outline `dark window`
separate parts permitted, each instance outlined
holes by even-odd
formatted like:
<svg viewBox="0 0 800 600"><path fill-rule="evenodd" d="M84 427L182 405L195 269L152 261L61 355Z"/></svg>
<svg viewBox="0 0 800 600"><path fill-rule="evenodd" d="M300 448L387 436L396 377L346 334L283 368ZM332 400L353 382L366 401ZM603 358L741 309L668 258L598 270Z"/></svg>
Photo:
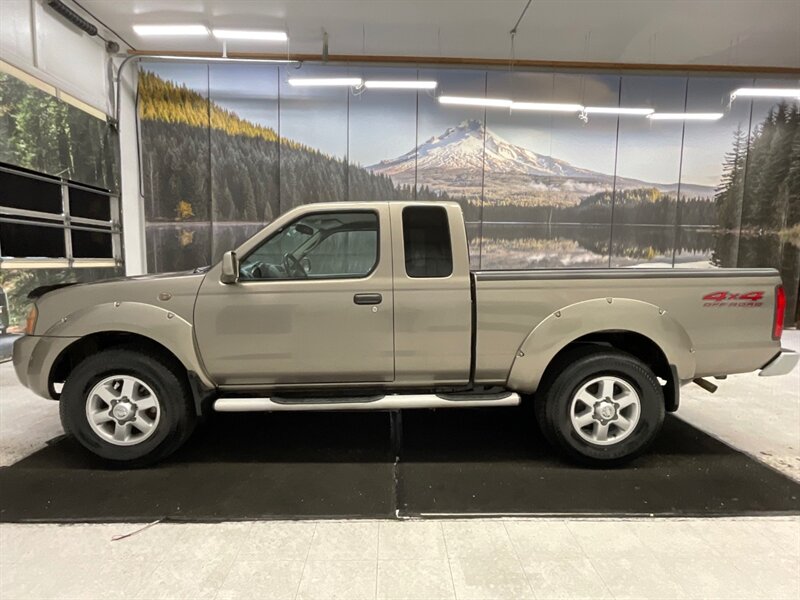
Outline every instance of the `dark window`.
<svg viewBox="0 0 800 600"><path fill-rule="evenodd" d="M305 216L275 233L241 262L240 275L242 280L330 279L366 277L375 268L378 258L378 218L374 212L366 211L335 213L318 213Z"/></svg>
<svg viewBox="0 0 800 600"><path fill-rule="evenodd" d="M111 219L110 199L107 195L78 188L69 187L70 212L71 216L107 221Z"/></svg>
<svg viewBox="0 0 800 600"><path fill-rule="evenodd" d="M45 181L11 173L0 171L0 206L44 212L60 215L62 211L61 188L59 183Z"/></svg>
<svg viewBox="0 0 800 600"><path fill-rule="evenodd" d="M112 240L110 232L92 231L72 229L71 233L72 237L73 258L113 258L112 245Z"/></svg>
<svg viewBox="0 0 800 600"><path fill-rule="evenodd" d="M410 206L403 209L403 233L406 274L410 277L446 277L452 274L453 266L451 242L447 215L444 208L431 206Z"/></svg>
<svg viewBox="0 0 800 600"><path fill-rule="evenodd" d="M0 222L0 251L4 257L27 258L62 258L66 257L64 230L61 226L49 227L16 223Z"/></svg>

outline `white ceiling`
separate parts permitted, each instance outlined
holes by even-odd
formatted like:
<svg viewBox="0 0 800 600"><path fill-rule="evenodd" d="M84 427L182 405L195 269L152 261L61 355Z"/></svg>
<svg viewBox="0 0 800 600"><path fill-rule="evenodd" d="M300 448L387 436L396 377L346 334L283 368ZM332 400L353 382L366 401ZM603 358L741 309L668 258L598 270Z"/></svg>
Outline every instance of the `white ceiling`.
<svg viewBox="0 0 800 600"><path fill-rule="evenodd" d="M133 24L156 24L201 23L210 26L284 29L289 32L291 53L321 53L323 28L329 33L329 54L347 54L463 57L506 59L510 58L510 31L528 0L74 0L139 50L221 51L221 44L212 38L140 38L132 31ZM515 54L518 59L605 62L733 65L800 67L800 0L533 0L515 38ZM229 42L228 51L261 52L286 52L286 44L260 42Z"/></svg>

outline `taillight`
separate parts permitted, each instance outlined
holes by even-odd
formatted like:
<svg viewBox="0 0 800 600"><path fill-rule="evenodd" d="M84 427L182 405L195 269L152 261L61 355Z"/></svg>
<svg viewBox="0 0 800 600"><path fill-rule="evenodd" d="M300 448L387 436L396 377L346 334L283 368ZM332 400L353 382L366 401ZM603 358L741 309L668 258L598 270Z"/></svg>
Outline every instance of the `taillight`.
<svg viewBox="0 0 800 600"><path fill-rule="evenodd" d="M775 310L772 336L773 340L779 340L782 336L784 325L784 316L786 304L786 298L784 289L782 285L777 285L775 292Z"/></svg>
<svg viewBox="0 0 800 600"><path fill-rule="evenodd" d="M38 310L35 304L33 304L28 314L26 321L25 333L29 335L33 334L38 316Z"/></svg>

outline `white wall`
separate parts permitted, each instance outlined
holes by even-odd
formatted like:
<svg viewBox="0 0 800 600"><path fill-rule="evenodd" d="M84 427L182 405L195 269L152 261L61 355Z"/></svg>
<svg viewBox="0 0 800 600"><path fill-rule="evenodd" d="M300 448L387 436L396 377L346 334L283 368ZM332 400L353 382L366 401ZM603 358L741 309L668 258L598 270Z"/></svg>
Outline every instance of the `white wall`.
<svg viewBox="0 0 800 600"><path fill-rule="evenodd" d="M5 61L52 85L107 114L111 112L110 87L108 76L108 57L102 40L97 37L91 37L69 24L38 0L0 0L0 59Z"/></svg>

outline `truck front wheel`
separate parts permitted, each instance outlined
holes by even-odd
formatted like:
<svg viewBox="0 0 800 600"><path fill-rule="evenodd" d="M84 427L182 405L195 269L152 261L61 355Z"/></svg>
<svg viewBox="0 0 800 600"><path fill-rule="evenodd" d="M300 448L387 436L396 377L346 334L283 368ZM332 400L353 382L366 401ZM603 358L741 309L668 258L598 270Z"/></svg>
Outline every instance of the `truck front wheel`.
<svg viewBox="0 0 800 600"><path fill-rule="evenodd" d="M191 434L195 421L190 392L180 372L167 360L159 360L132 349L119 348L106 350L87 358L78 365L66 380L60 400L60 415L65 431L72 434L85 448L102 458L124 467L140 467L164 458L178 448Z"/></svg>
<svg viewBox="0 0 800 600"><path fill-rule="evenodd" d="M599 466L612 466L631 459L643 452L656 437L664 421L665 409L662 389L650 368L631 354L595 347L580 350L561 361L552 377L544 381L537 392L535 402L537 419L546 438L559 447L570 457L583 463Z"/></svg>

